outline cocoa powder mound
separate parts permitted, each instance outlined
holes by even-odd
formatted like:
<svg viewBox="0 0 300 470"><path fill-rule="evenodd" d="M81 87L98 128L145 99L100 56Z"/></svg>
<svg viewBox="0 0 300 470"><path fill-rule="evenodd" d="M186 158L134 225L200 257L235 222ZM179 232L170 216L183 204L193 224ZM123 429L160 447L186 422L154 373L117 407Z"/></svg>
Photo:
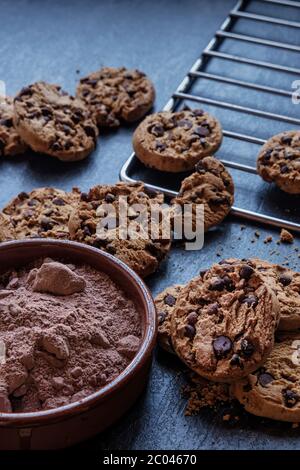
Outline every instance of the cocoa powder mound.
<svg viewBox="0 0 300 470"><path fill-rule="evenodd" d="M129 364L139 348L142 334L140 316L134 304L116 284L105 274L85 265L77 266L49 259L40 260L17 271L11 271L0 276L0 412L31 412L54 408L77 401L95 392L116 378Z"/></svg>

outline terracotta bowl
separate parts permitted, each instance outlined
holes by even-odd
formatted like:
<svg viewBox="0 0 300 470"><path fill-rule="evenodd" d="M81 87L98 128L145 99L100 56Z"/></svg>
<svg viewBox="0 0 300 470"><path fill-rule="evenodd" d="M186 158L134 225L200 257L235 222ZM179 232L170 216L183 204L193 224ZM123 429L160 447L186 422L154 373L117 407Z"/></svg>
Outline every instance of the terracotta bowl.
<svg viewBox="0 0 300 470"><path fill-rule="evenodd" d="M95 393L79 401L55 409L30 413L0 413L0 449L12 450L17 449L49 449L62 448L72 445L88 438L102 431L113 423L132 406L146 384L156 337L157 323L154 303L150 293L141 279L128 267L122 262L110 255L88 246L74 242L42 239L16 241L0 244L0 266L1 272L11 268L16 268L40 257L66 258L69 262L88 264L105 273L122 288L135 303L141 315L143 336L140 349L135 357L125 370L113 381Z"/></svg>

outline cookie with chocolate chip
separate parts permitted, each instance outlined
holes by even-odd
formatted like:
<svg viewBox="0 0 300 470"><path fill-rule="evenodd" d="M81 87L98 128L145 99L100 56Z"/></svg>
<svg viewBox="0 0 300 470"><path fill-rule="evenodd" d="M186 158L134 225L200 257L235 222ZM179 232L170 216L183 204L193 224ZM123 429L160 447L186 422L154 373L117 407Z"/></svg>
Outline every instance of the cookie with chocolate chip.
<svg viewBox="0 0 300 470"><path fill-rule="evenodd" d="M182 208L187 204L192 205L192 228L194 231L198 227L202 227L203 222L205 232L210 228L222 222L229 213L234 201L234 184L231 176L222 163L213 157L206 157L196 165L194 173L182 181L180 190L178 196L172 199L171 203L173 216L175 225L178 215L182 218ZM203 204L204 212L204 223L203 220L203 213L197 214L196 207ZM199 221L196 219L200 217Z"/></svg>
<svg viewBox="0 0 300 470"><path fill-rule="evenodd" d="M98 134L98 130L83 102L69 95L56 85L48 84L44 82L37 82L21 90L14 100L14 124L20 136L34 151L50 155L64 161L76 161L84 159L93 151L96 146Z"/></svg>
<svg viewBox="0 0 300 470"><path fill-rule="evenodd" d="M100 127L113 128L120 126L122 121L129 122L133 122L140 119L152 108L155 98L155 93L154 86L144 73L137 70L129 70L123 67L117 68L105 67L81 79L77 91L77 95L86 105L93 114L97 122Z"/></svg>
<svg viewBox="0 0 300 470"><path fill-rule="evenodd" d="M173 346L177 354L188 366L202 377L219 382L231 382L243 377L254 371L266 360L273 346L275 330L277 326L279 317L279 307L277 299L272 291L263 280L259 273L251 265L241 262L233 265L229 264L215 265L200 276L193 279L179 294L171 320L171 333Z"/></svg>
<svg viewBox="0 0 300 470"><path fill-rule="evenodd" d="M249 412L255 415L282 421L293 422L300 422L300 333L290 333L287 335L280 337L263 366L250 374L246 378L231 385L231 393L245 408Z"/></svg>
<svg viewBox="0 0 300 470"><path fill-rule="evenodd" d="M22 154L28 149L27 145L23 142L18 133L14 125L13 120L14 111L13 102L12 98L8 97L0 97L0 156L13 156L17 155Z"/></svg>
<svg viewBox="0 0 300 470"><path fill-rule="evenodd" d="M165 289L161 293L157 295L155 299L155 303L157 311L158 319L158 341L161 347L170 353L174 353L174 351L171 340L170 325L171 327L171 317L174 310L176 304L177 298L184 286L182 285L174 285Z"/></svg>
<svg viewBox="0 0 300 470"><path fill-rule="evenodd" d="M293 194L300 194L300 131L295 130L293 131L283 132L269 139L262 148L258 156L257 163L257 170L260 176L267 182L273 182L285 192Z"/></svg>
<svg viewBox="0 0 300 470"><path fill-rule="evenodd" d="M160 112L146 117L136 130L133 137L133 145L137 158L143 162L146 166L163 171L174 172L180 172L192 170L199 161L206 156L214 154L220 146L222 141L222 131L221 126L217 119L203 110L198 109L194 110L184 110L177 112Z"/></svg>
<svg viewBox="0 0 300 470"><path fill-rule="evenodd" d="M38 238L36 237L48 238L69 239L68 221L71 213L79 202L80 192L76 187L70 192L52 188L40 188L32 191L30 193L22 192L1 210L5 219L9 218L10 225L13 229L13 234L10 238L22 239L25 238ZM9 236L10 231L6 230Z"/></svg>
<svg viewBox="0 0 300 470"><path fill-rule="evenodd" d="M155 271L170 249L171 242L168 227L168 208L163 206L164 197L161 193L154 194L148 193L143 183L138 182L133 184L119 183L111 185L96 186L87 193L82 193L80 203L76 209L71 215L69 222L70 233L73 240L91 245L112 254L123 261L141 276L145 277ZM161 217L156 217L152 210L160 212Z"/></svg>
<svg viewBox="0 0 300 470"><path fill-rule="evenodd" d="M257 259L251 259L250 261L259 272L266 282L272 288L276 295L280 305L280 316L279 329L283 331L300 329L300 274L286 267Z"/></svg>

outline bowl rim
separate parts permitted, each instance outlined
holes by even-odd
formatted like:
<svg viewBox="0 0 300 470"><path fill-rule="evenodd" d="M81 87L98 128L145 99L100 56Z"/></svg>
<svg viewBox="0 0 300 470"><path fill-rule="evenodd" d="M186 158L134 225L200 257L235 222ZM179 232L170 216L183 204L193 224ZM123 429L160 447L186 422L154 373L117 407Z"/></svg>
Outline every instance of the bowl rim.
<svg viewBox="0 0 300 470"><path fill-rule="evenodd" d="M41 238L16 240L0 243L0 252L13 250L28 246L34 247L35 246L57 246L66 248L66 257L67 255L67 249L71 247L79 252L85 251L98 257L107 260L109 264L113 265L122 276L129 278L137 290L145 307L145 333L139 351L125 369L112 381L99 390L88 396L72 403L48 410L22 413L0 413L0 425L17 426L27 427L32 426L38 426L45 421L48 423L62 419L82 413L96 406L99 402L108 399L111 394L124 386L147 362L151 354L156 342L157 326L157 318L155 304L152 295L142 279L128 266L122 261L110 254L88 245L68 240L61 240ZM113 278L112 280L117 283Z"/></svg>

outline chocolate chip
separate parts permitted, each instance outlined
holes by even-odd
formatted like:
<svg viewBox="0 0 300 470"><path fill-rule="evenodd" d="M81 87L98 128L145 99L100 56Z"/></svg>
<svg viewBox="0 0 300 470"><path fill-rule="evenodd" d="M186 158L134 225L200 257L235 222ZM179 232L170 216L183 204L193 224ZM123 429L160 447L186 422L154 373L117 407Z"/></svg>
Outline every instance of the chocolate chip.
<svg viewBox="0 0 300 470"><path fill-rule="evenodd" d="M42 109L41 107L41 112L44 117L52 117L53 115L53 113L51 109L44 107Z"/></svg>
<svg viewBox="0 0 300 470"><path fill-rule="evenodd" d="M219 277L210 283L209 289L211 290L222 291L225 287L225 283L223 279Z"/></svg>
<svg viewBox="0 0 300 470"><path fill-rule="evenodd" d="M4 126L8 128L14 127L13 126L13 121L10 117L9 119L1 119L0 121L0 125Z"/></svg>
<svg viewBox="0 0 300 470"><path fill-rule="evenodd" d="M262 159L262 163L264 164L268 164L270 162L273 150L272 149L268 149L263 155Z"/></svg>
<svg viewBox="0 0 300 470"><path fill-rule="evenodd" d="M160 137L164 135L164 130L163 126L159 125L160 124L156 124L150 127L150 133L156 136L156 137Z"/></svg>
<svg viewBox="0 0 300 470"><path fill-rule="evenodd" d="M162 143L158 141L156 141L155 146L156 150L162 151L166 149L167 147L168 146L164 143Z"/></svg>
<svg viewBox="0 0 300 470"><path fill-rule="evenodd" d="M201 109L195 109L192 111L193 115L197 117L198 116L200 117L204 115L204 111Z"/></svg>
<svg viewBox="0 0 300 470"><path fill-rule="evenodd" d="M167 294L164 298L164 303L169 306L171 307L175 305L176 301L176 298L170 294Z"/></svg>
<svg viewBox="0 0 300 470"><path fill-rule="evenodd" d="M283 136L281 139L281 141L283 144L290 145L292 142L292 138L288 136Z"/></svg>
<svg viewBox="0 0 300 470"><path fill-rule="evenodd" d="M214 352L217 358L220 359L226 357L229 352L231 351L232 347L232 343L230 339L228 337L224 336L219 336L214 340L212 344Z"/></svg>
<svg viewBox="0 0 300 470"><path fill-rule="evenodd" d="M193 126L192 122L187 119L182 119L178 121L177 122L177 126L186 128L187 129L191 129Z"/></svg>
<svg viewBox="0 0 300 470"><path fill-rule="evenodd" d="M187 317L187 323L192 326L196 324L198 319L198 314L195 312L191 312Z"/></svg>
<svg viewBox="0 0 300 470"><path fill-rule="evenodd" d="M115 201L115 197L114 194L110 193L107 193L105 196L105 201L108 203L113 203Z"/></svg>
<svg viewBox="0 0 300 470"><path fill-rule="evenodd" d="M241 351L243 355L247 357L251 357L253 354L255 350L255 348L253 344L247 339L243 339L241 342Z"/></svg>
<svg viewBox="0 0 300 470"><path fill-rule="evenodd" d="M84 234L84 235L89 236L93 235L92 234L89 227L88 226L84 226L83 230Z"/></svg>
<svg viewBox="0 0 300 470"><path fill-rule="evenodd" d="M199 161L195 166L195 171L197 171L199 173L205 173L206 171L206 169L203 163L204 162Z"/></svg>
<svg viewBox="0 0 300 470"><path fill-rule="evenodd" d="M35 199L32 199L27 202L28 206L32 207L38 205L39 201Z"/></svg>
<svg viewBox="0 0 300 470"><path fill-rule="evenodd" d="M167 313L165 312L159 312L158 315L158 321L159 325L162 325L165 320L167 316Z"/></svg>
<svg viewBox="0 0 300 470"><path fill-rule="evenodd" d="M224 276L223 279L224 284L226 288L229 292L232 292L234 290L235 286L233 282L229 276Z"/></svg>
<svg viewBox="0 0 300 470"><path fill-rule="evenodd" d="M29 197L28 193L24 192L22 192L18 194L18 199L23 200L28 199Z"/></svg>
<svg viewBox="0 0 300 470"><path fill-rule="evenodd" d="M80 199L85 202L89 202L89 197L88 193L83 192L82 194L81 192Z"/></svg>
<svg viewBox="0 0 300 470"><path fill-rule="evenodd" d="M62 147L60 143L58 142L53 142L50 146L50 148L54 151L58 151L62 150Z"/></svg>
<svg viewBox="0 0 300 470"><path fill-rule="evenodd" d="M292 281L292 277L290 275L286 274L281 274L278 279L280 283L284 286L288 286Z"/></svg>
<svg viewBox="0 0 300 470"><path fill-rule="evenodd" d="M253 273L254 273L254 269L250 266L248 265L246 265L242 267L239 272L241 278L246 279L244 280L249 280Z"/></svg>
<svg viewBox="0 0 300 470"><path fill-rule="evenodd" d="M258 298L254 295L250 294L248 295L243 297L241 301L241 303L246 303L248 306L252 306L254 308L258 303Z"/></svg>
<svg viewBox="0 0 300 470"><path fill-rule="evenodd" d="M238 354L234 353L230 361L230 365L235 366L235 365L241 368L242 370L244 367L243 362L241 358Z"/></svg>
<svg viewBox="0 0 300 470"><path fill-rule="evenodd" d="M97 136L96 137L96 132L94 128L94 127L87 125L88 126L84 126L84 129L87 136L91 137L95 140Z"/></svg>
<svg viewBox="0 0 300 470"><path fill-rule="evenodd" d="M24 96L31 96L33 93L31 88L29 87L26 87L22 88L17 97L18 98L20 98Z"/></svg>
<svg viewBox="0 0 300 470"><path fill-rule="evenodd" d="M53 227L53 221L47 217L42 217L40 224L43 230L46 231L51 230Z"/></svg>
<svg viewBox="0 0 300 470"><path fill-rule="evenodd" d="M299 397L298 394L293 391L289 389L283 389L282 392L284 403L286 407L291 408L295 406L298 402L299 401Z"/></svg>
<svg viewBox="0 0 300 470"><path fill-rule="evenodd" d="M209 131L206 127L198 126L193 130L193 133L199 136L200 137L204 137L208 136L210 132Z"/></svg>
<svg viewBox="0 0 300 470"><path fill-rule="evenodd" d="M265 387L274 380L274 378L271 374L264 372L258 376L258 382L261 386Z"/></svg>
<svg viewBox="0 0 300 470"><path fill-rule="evenodd" d="M286 165L284 165L280 167L280 170L281 174L285 174L289 172L290 171L288 166Z"/></svg>
<svg viewBox="0 0 300 470"><path fill-rule="evenodd" d="M64 200L62 198L56 197L58 198L54 198L52 202L53 202L53 204L60 206L64 206L66 204Z"/></svg>
<svg viewBox="0 0 300 470"><path fill-rule="evenodd" d="M196 331L194 327L195 326L193 326L189 324L185 326L184 332L185 336L189 337L191 339L195 337Z"/></svg>
<svg viewBox="0 0 300 470"><path fill-rule="evenodd" d="M207 309L207 313L210 315L217 314L219 309L219 305L218 303L214 303L210 305L209 305Z"/></svg>

